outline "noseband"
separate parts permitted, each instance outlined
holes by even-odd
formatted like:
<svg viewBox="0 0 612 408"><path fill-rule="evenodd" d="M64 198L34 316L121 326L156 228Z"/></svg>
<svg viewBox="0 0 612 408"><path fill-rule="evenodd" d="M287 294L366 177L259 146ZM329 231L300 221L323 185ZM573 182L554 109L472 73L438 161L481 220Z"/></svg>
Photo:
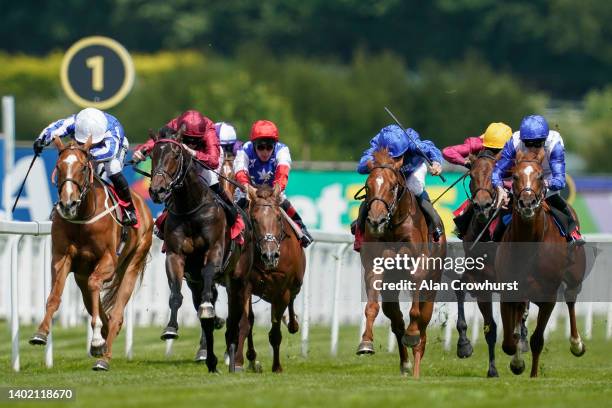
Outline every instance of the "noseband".
<svg viewBox="0 0 612 408"><path fill-rule="evenodd" d="M79 205L84 200L93 183L94 172L90 161L91 157L88 151L78 146L70 144L60 152L60 156L64 150L79 150L85 154L86 160L81 170L84 176L84 181L82 186L75 178L64 178L61 183L57 187L58 195L61 195L61 192L64 185L69 182L75 184L79 192L79 198L76 205ZM55 177L59 169L57 162L51 177L52 179L52 183L55 183Z"/></svg>
<svg viewBox="0 0 612 408"><path fill-rule="evenodd" d="M383 203L387 211L387 214L384 221L386 223L390 222L392 216L396 209L398 204L401 200L404 194L406 189L405 185L400 181L404 179L400 172L393 167L389 165L378 165L372 167L372 170L378 168L391 170L396 176L398 180L393 187L393 200L390 204L382 198L378 197L371 197L366 203L368 213L369 212L373 203L379 201ZM366 194L367 196L368 190L366 185Z"/></svg>

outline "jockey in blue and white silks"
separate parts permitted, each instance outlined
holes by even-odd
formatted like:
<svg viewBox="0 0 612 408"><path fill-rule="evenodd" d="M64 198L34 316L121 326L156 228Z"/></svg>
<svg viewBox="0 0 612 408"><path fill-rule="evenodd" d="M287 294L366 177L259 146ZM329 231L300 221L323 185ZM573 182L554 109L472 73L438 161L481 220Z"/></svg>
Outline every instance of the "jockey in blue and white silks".
<svg viewBox="0 0 612 408"><path fill-rule="evenodd" d="M584 243L576 222L566 202L560 194L560 190L564 189L566 185L565 174L565 152L563 140L559 132L550 129L545 117L538 115L530 115L523 118L520 128L505 145L500 159L496 164L492 174L492 184L498 191L498 205L508 202L508 195L503 186L502 176L513 167L517 151L526 151L530 148L543 148L545 152L545 158L542 164L544 172L544 181L547 188L546 200L548 204L564 213L569 221L566 226L568 239L579 244Z"/></svg>
<svg viewBox="0 0 612 408"><path fill-rule="evenodd" d="M425 188L425 179L428 169L423 153L432 163L430 170L431 174L436 175L441 173L442 153L430 140L421 140L419 135L415 130L408 128L405 133L398 125L390 125L383 128L370 142L370 147L363 154L357 167L357 171L361 174L370 173L367 164L373 157L373 153L380 148L387 148L393 158L403 158L403 165L400 170L401 174L405 177L407 187L415 196L431 228L434 241L438 241L443 233L443 225L441 219L434 209ZM363 222L364 217L360 213L360 218Z"/></svg>
<svg viewBox="0 0 612 408"><path fill-rule="evenodd" d="M70 137L80 144L84 144L91 136L93 145L89 151L96 166L96 171L99 175L103 169L113 184L118 196L125 204L125 217L123 221L124 225L135 225L137 220L128 183L122 172L125 156L129 148L129 144L122 126L114 116L94 108L86 108L75 114L63 119L58 120L52 123L43 130L34 143L34 152L38 154L57 137Z"/></svg>

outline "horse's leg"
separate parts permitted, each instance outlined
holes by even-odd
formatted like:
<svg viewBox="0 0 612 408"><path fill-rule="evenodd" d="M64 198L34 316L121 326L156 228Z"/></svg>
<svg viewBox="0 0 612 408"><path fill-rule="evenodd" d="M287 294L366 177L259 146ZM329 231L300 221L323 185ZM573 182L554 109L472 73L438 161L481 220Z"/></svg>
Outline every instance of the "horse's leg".
<svg viewBox="0 0 612 408"><path fill-rule="evenodd" d="M551 314L554 308L555 304L554 302L547 302L545 303L538 303L539 308L536 327L530 339L530 344L532 355L532 360L531 377L538 377L538 370L539 358L544 345L544 331Z"/></svg>
<svg viewBox="0 0 612 408"><path fill-rule="evenodd" d="M467 336L467 329L468 327L465 318L464 308L465 294L464 290L456 290L455 292L457 300L458 315L457 317L456 328L459 334L459 338L457 342L457 356L460 358L467 358L471 356L473 352L473 348Z"/></svg>
<svg viewBox="0 0 612 408"><path fill-rule="evenodd" d="M201 303L198 309L198 315L202 322L205 333L207 348L207 357L206 362L209 372L213 373L217 372L217 358L214 352L214 323L215 311L213 303L213 297L214 277L220 271L223 258L223 246L218 244L209 249L205 257L207 261L201 271L203 286L201 293Z"/></svg>
<svg viewBox="0 0 612 408"><path fill-rule="evenodd" d="M584 343L582 340L577 328L575 312L575 302L567 302L568 313L569 317L570 327L570 350L575 356L580 357L586 352L586 348Z"/></svg>
<svg viewBox="0 0 612 408"><path fill-rule="evenodd" d="M418 291L413 292L413 298L409 314L410 319L409 324L406 330L402 339L403 344L409 347L415 347L419 343L421 335L419 328L419 322L421 318L420 314L419 297Z"/></svg>
<svg viewBox="0 0 612 408"><path fill-rule="evenodd" d="M117 293L115 302L109 316L109 324L108 335L106 339L107 343L107 348L102 360L97 361L95 365L100 365L102 369L108 369L108 365L112 356L112 345L122 326L125 307L129 301L139 276L145 266L146 259L150 246L145 243L140 243L135 252L130 259Z"/></svg>
<svg viewBox="0 0 612 408"><path fill-rule="evenodd" d="M483 317L484 323L483 329L488 348L489 364L487 375L490 378L499 376L495 365L495 348L497 337L497 327L493 315L491 299L490 293L485 301L479 300L478 302L478 306Z"/></svg>
<svg viewBox="0 0 612 408"><path fill-rule="evenodd" d="M242 327L248 324L248 305L245 298L247 290L240 279L231 279L227 288L228 296L228 316L225 336L226 342L226 350L229 355L230 361L230 371L241 371L244 363L243 350L243 344L248 332L248 327Z"/></svg>
<svg viewBox="0 0 612 408"><path fill-rule="evenodd" d="M506 354L514 356L513 357L510 363L510 370L516 375L521 374L525 368L525 364L520 347L518 347L518 341L520 337L520 325L525 306L525 302L512 303L502 302L500 307L501 311L504 329L504 339L502 343L502 348Z"/></svg>
<svg viewBox="0 0 612 408"><path fill-rule="evenodd" d="M276 373L282 373L282 367L280 361L280 345L282 340L281 327L281 323L284 312L287 307L289 299L289 294L287 290L282 299L278 299L276 303L272 303L271 314L271 318L272 326L269 333L269 341L273 349L273 360L272 371Z"/></svg>
<svg viewBox="0 0 612 408"><path fill-rule="evenodd" d="M529 302L526 300L524 312L522 313L520 327L520 335L519 342L518 346L521 348L521 352L529 352L528 330L527 326L527 322L529 311Z"/></svg>
<svg viewBox="0 0 612 408"><path fill-rule="evenodd" d="M68 254L58 254L54 252L52 256L52 287L46 303L45 315L38 328L35 334L30 338L29 343L33 345L46 345L49 332L53 316L59 307L66 279L71 267L72 259Z"/></svg>
<svg viewBox="0 0 612 408"><path fill-rule="evenodd" d="M400 373L403 377L407 375L410 368L410 363L408 359L408 354L406 346L401 341L404 334L405 326L402 313L398 301L390 301L390 299L386 299L382 304L383 313L391 320L391 329L397 339L400 359Z"/></svg>
<svg viewBox="0 0 612 408"><path fill-rule="evenodd" d="M262 370L261 364L256 360L257 354L255 348L254 349L253 335L254 317L251 300L249 300L249 312L248 316L249 320L249 330L247 339L248 347L246 356L249 362L249 370L260 373Z"/></svg>
<svg viewBox="0 0 612 408"><path fill-rule="evenodd" d="M292 297L290 301L288 306L289 312L289 321L287 327L290 334L294 334L298 332L299 328L299 324L294 310L294 300L295 298L293 294Z"/></svg>
<svg viewBox="0 0 612 408"><path fill-rule="evenodd" d="M373 279L378 279L378 276L371 271L366 271L364 277L366 288L367 301L364 312L366 320L364 333L363 331L361 342L358 347L357 352L358 355L365 354L374 354L373 335L373 325L375 320L378 315L380 308L379 301L378 303L379 292L374 287Z"/></svg>
<svg viewBox="0 0 612 408"><path fill-rule="evenodd" d="M93 332L90 348L90 354L95 357L102 357L106 350L106 341L102 334L103 322L100 316L104 312L101 306L100 294L103 283L109 280L115 272L116 262L112 250L107 250L100 259L93 272L88 279L88 287L92 304L92 319L91 324Z"/></svg>
<svg viewBox="0 0 612 408"><path fill-rule="evenodd" d="M426 330L433 313L434 302L429 301L419 303L419 312L418 324L420 336L419 342L413 349L414 362L413 371L413 378L420 378L420 363L425 353L427 340Z"/></svg>
<svg viewBox="0 0 612 408"><path fill-rule="evenodd" d="M181 287L184 274L185 262L185 258L179 254L173 253L168 253L166 257L166 273L170 290L169 304L170 310L170 316L169 321L161 336L161 340L178 339L178 311L182 304L183 298L181 291Z"/></svg>

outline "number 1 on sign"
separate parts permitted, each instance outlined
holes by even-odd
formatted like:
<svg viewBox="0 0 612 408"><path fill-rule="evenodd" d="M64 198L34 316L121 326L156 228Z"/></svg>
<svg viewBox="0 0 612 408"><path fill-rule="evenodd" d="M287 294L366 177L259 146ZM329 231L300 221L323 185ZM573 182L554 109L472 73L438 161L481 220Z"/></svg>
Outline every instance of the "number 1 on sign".
<svg viewBox="0 0 612 408"><path fill-rule="evenodd" d="M86 66L92 70L92 89L95 91L102 91L104 87L104 58L101 56L96 56L86 59Z"/></svg>

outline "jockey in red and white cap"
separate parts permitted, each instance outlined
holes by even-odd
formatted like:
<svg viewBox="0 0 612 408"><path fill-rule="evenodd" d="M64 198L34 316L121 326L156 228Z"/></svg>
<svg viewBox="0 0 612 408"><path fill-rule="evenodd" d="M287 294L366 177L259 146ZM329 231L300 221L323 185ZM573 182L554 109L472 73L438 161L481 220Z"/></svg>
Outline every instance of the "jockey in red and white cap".
<svg viewBox="0 0 612 408"><path fill-rule="evenodd" d="M279 133L277 127L273 122L266 120L258 120L252 126L249 139L237 153L234 162L234 171L236 180L243 185L252 185L257 187L265 184L271 186L278 184L283 192L281 207L301 229L303 233L301 243L304 248L312 243L312 238L297 211L285 197L284 193L288 180L291 164L291 158L288 146L279 141ZM246 204L246 198L244 192L240 189L236 189L235 197L239 205L244 208Z"/></svg>
<svg viewBox="0 0 612 408"><path fill-rule="evenodd" d="M223 152L220 146L214 122L197 111L193 110L188 110L166 124L162 131L176 132L184 125L184 130L182 139L184 148L197 160L202 163L200 174L210 187L227 205L228 225L232 226L237 219L237 212L231 200L220 187L218 176L223 159ZM137 147L132 158L136 162L144 160L151 152L155 143L154 139L150 139L145 143ZM162 225L166 216L165 210L156 222L159 237L163 239ZM210 170L214 169L217 173Z"/></svg>

